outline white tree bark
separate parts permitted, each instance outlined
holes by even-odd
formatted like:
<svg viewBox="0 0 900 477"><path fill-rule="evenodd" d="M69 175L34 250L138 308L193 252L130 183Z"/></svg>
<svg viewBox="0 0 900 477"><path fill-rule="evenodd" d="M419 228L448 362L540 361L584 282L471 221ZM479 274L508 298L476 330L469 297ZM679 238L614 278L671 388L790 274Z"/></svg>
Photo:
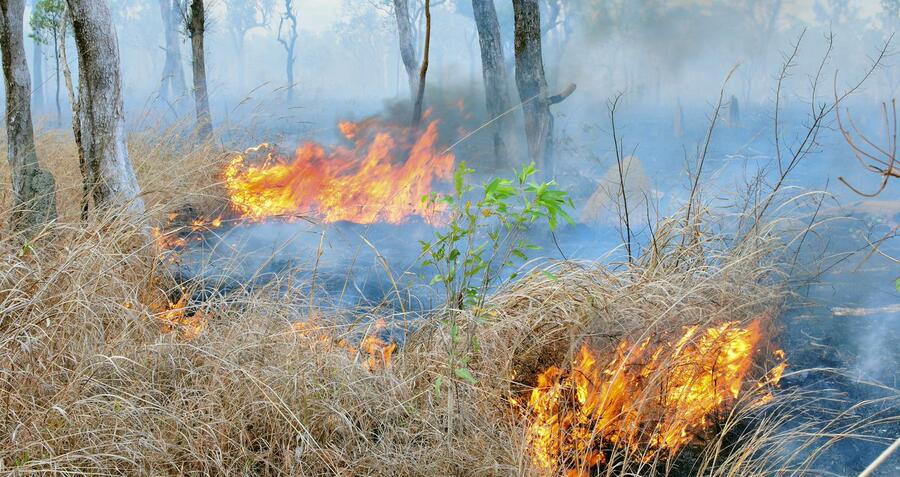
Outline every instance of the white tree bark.
<svg viewBox="0 0 900 477"><path fill-rule="evenodd" d="M127 150L119 55L116 33L106 0L66 0L71 14L79 61L79 98L81 134L88 179L95 207L121 209L135 215L144 213L144 204Z"/></svg>
<svg viewBox="0 0 900 477"><path fill-rule="evenodd" d="M35 149L31 109L31 87L25 55L23 31L24 11L24 0L0 0L0 46L6 93L6 118L8 157L11 172L13 199L12 229L25 230L56 217L55 184L52 174L40 168Z"/></svg>
<svg viewBox="0 0 900 477"><path fill-rule="evenodd" d="M179 7L176 0L159 0L161 16L163 24L165 41L165 60L162 75L160 91L160 96L167 101L178 98L187 91L186 83L181 61L180 41L178 29L179 25Z"/></svg>
<svg viewBox="0 0 900 477"><path fill-rule="evenodd" d="M419 87L419 73L420 67L418 58L417 58L412 26L409 13L409 5L408 0L393 0L394 10L396 18L398 30L398 35L401 57L408 79L411 101L415 101Z"/></svg>

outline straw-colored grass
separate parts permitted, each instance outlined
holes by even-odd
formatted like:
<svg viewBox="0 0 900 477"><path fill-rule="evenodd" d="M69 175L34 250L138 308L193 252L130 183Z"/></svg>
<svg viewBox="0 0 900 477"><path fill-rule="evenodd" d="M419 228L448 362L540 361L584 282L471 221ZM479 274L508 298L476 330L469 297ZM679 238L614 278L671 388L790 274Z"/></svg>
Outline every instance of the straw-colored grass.
<svg viewBox="0 0 900 477"><path fill-rule="evenodd" d="M66 134L48 133L39 137L39 156L59 181L60 218L26 243L6 233L0 242L0 473L122 475L541 475L531 462L526 437L527 417L508 400L526 393L537 373L552 364L566 365L580 342L605 353L625 338L634 340L686 326L749 320L776 313L785 296L775 275L778 245L769 228L758 227L752 244L736 246L709 232L701 212L685 236L676 221L660 223L657 247L633 265L612 269L593 263L561 262L545 273L537 270L496 293L479 315L449 310L422 318L389 365L370 370L365 358L336 345L337 320L322 316L282 283L239 291L191 304L209 317L208 327L192 341L160 330L158 308L174 287L152 247L142 242L142 227L124 223L108 213L93 216L87 223L78 222L79 181L76 156ZM160 221L166 212L189 205L209 208L221 202L215 175L224 156L214 144L188 147L184 142L147 133L131 135L130 148L149 207L148 222ZM662 474L767 475L772 471L766 452L782 439L772 421L753 427L736 448L732 440L747 416L736 414L724 421L734 429L690 448L698 465L686 473L665 462L640 463L639 453L626 455L602 471L604 475ZM439 319L451 314L481 343L471 364L477 384L457 379L447 370L448 350L456 346ZM301 319L322 325L321 330L297 332L290 326ZM436 376L444 376L440 391L434 387Z"/></svg>

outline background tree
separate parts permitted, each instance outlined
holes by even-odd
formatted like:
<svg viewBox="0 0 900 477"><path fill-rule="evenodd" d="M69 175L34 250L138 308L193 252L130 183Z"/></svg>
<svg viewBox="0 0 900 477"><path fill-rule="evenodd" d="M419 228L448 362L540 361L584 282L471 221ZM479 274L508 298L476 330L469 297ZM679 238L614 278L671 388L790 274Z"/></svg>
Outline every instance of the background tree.
<svg viewBox="0 0 900 477"><path fill-rule="evenodd" d="M35 149L31 109L31 88L25 55L23 29L24 19L24 0L2 0L0 4L0 48L5 85L6 103L7 154L11 173L13 200L11 225L14 230L23 230L56 217L55 196L55 183L51 173L40 168Z"/></svg>
<svg viewBox="0 0 900 477"><path fill-rule="evenodd" d="M88 179L95 207L105 207L120 208L136 216L144 212L144 204L128 153L125 134L125 119L122 93L119 51L115 29L106 0L67 0L79 59L79 106L81 118L81 134Z"/></svg>
<svg viewBox="0 0 900 477"><path fill-rule="evenodd" d="M194 95L196 112L197 130L200 138L206 139L212 136L212 123L207 86L204 43L207 21L204 0L183 0L186 2L179 7L186 32L191 41L192 49L192 64Z"/></svg>
<svg viewBox="0 0 900 477"><path fill-rule="evenodd" d="M181 59L181 53L178 29L179 21L179 7L178 0L159 0L160 12L164 30L165 48L165 60L162 73L160 92L161 98L167 101L182 95L187 91Z"/></svg>
<svg viewBox="0 0 900 477"><path fill-rule="evenodd" d="M41 42L36 39L32 38L33 42L32 68L33 80L32 82L33 88L31 101L34 106L39 109L43 107L44 103L43 88L43 55ZM36 8L40 0L32 0L32 9Z"/></svg>
<svg viewBox="0 0 900 477"><path fill-rule="evenodd" d="M511 163L509 156L514 143L514 138L512 134L512 124L513 116L509 114L512 104L508 88L509 81L506 69L501 32L499 23L493 0L472 0L473 15L477 29L481 56L482 72L485 94L485 102L489 120L494 121L493 132L494 151L498 166Z"/></svg>
<svg viewBox="0 0 900 477"><path fill-rule="evenodd" d="M57 37L61 23L63 22L65 6L63 0L38 0L33 9L29 23L32 31L30 37L38 44L52 44L54 49L56 90L55 95L55 101L57 116L57 124L61 127L62 117L60 99L60 62Z"/></svg>
<svg viewBox="0 0 900 477"><path fill-rule="evenodd" d="M411 100L414 101L418 93L419 69L419 61L416 55L415 39L412 24L410 17L408 0L393 0L394 9L397 25L397 30L401 57L408 79Z"/></svg>
<svg viewBox="0 0 900 477"><path fill-rule="evenodd" d="M417 90L414 103L413 110L412 126L416 128L420 125L422 117L425 87L429 60L431 36L431 5L430 0L425 0L425 19L426 23L425 30L425 36L422 61L421 62L417 84Z"/></svg>
<svg viewBox="0 0 900 477"><path fill-rule="evenodd" d="M227 28L234 43L237 57L238 75L238 87L242 92L245 87L245 71L244 50L247 33L256 28L266 28L270 25L271 15L275 8L275 0L225 0L225 16Z"/></svg>
<svg viewBox="0 0 900 477"><path fill-rule="evenodd" d="M295 48L298 35L298 25L293 0L284 0L284 11L279 22L277 39L285 50L286 54L287 97L289 102L293 101L294 78Z"/></svg>
<svg viewBox="0 0 900 477"><path fill-rule="evenodd" d="M538 0L513 0L515 24L515 38L516 82L523 108L529 156L550 178L553 174L553 164L550 156L553 138L553 117L550 111L550 104L542 57L541 40L542 27Z"/></svg>

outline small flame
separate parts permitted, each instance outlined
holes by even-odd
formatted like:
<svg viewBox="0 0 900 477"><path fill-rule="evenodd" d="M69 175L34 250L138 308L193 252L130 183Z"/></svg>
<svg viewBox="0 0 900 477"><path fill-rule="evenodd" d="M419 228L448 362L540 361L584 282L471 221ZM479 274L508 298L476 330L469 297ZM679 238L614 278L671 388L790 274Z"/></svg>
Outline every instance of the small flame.
<svg viewBox="0 0 900 477"><path fill-rule="evenodd" d="M161 331L167 333L178 331L181 338L187 341L193 340L198 336L206 329L208 322L208 316L198 309L188 316L186 304L187 296L185 293L176 303L167 303L165 307L157 312L155 316L159 320Z"/></svg>
<svg viewBox="0 0 900 477"><path fill-rule="evenodd" d="M345 339L341 339L334 343L332 336L324 332L324 327L316 325L314 321L308 321L296 322L292 324L292 330L299 335L310 338L314 338L317 342L329 345L334 344L343 349L352 357L365 353L367 369L374 371L390 367L392 356L397 347L397 342L387 342L378 335L387 327L385 320L382 318L376 321L374 328L363 338L358 348Z"/></svg>
<svg viewBox="0 0 900 477"><path fill-rule="evenodd" d="M270 145L261 145L235 157L224 170L225 184L233 209L244 217L257 220L278 216L311 215L325 222L346 221L367 224L378 222L401 223L414 214L429 220L434 211L420 199L431 193L433 181L448 179L452 173L454 155L438 150L438 121L431 121L423 131L390 125L374 118L361 122L340 122L337 128L352 147L339 146L327 151L321 144L308 142L300 146L291 159L278 156ZM266 155L261 164L249 164L248 157Z"/></svg>
<svg viewBox="0 0 900 477"><path fill-rule="evenodd" d="M618 346L614 358L603 367L593 351L583 344L569 371L552 366L538 376L536 388L532 391L527 407L533 418L527 430L534 465L552 475L562 468L569 474L579 475L605 462L608 450L614 447L645 450L640 456L647 461L663 451L673 453L690 442L710 426L712 416L737 400L753 361L753 355L761 339L760 323L756 321L743 328L735 321L700 331L697 327L689 327L675 343L652 345L649 339L633 345L625 340ZM782 363L769 373L764 384L777 384L787 363ZM770 400L772 395L766 393L756 398L760 403Z"/></svg>

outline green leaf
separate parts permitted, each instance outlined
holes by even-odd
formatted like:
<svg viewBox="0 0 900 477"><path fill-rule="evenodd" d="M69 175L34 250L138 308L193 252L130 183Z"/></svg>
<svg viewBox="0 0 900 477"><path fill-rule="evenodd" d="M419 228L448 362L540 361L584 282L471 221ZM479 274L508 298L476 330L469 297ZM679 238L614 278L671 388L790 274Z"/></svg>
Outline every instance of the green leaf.
<svg viewBox="0 0 900 477"><path fill-rule="evenodd" d="M897 278L895 282L895 286L897 291L900 292L900 278Z"/></svg>
<svg viewBox="0 0 900 477"><path fill-rule="evenodd" d="M555 282L558 281L558 277L554 274L548 271L544 270L542 272L544 276L545 276L550 279L550 280Z"/></svg>
<svg viewBox="0 0 900 477"><path fill-rule="evenodd" d="M478 384L475 378L469 370L465 368L456 368L453 373L459 378L463 380L472 385Z"/></svg>
<svg viewBox="0 0 900 477"><path fill-rule="evenodd" d="M442 381L443 376L442 375L438 375L434 382L434 392L437 397L440 397L441 393Z"/></svg>

